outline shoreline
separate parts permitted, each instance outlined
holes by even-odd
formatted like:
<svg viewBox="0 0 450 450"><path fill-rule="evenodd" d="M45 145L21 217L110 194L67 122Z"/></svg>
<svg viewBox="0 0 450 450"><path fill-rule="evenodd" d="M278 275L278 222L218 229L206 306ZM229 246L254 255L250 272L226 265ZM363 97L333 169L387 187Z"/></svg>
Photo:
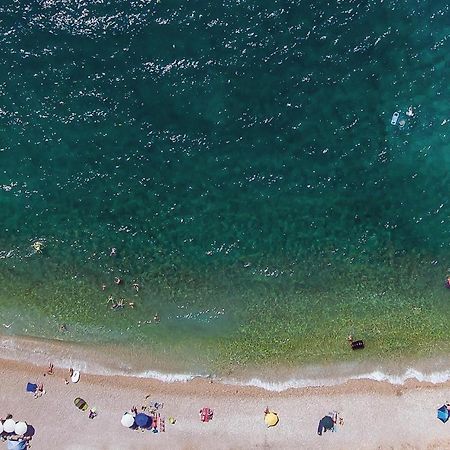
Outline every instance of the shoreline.
<svg viewBox="0 0 450 450"><path fill-rule="evenodd" d="M199 371L188 372L164 365L165 361L150 358L144 360L141 354L133 355L125 354L129 348L109 347L98 345L84 345L77 343L35 338L0 335L0 347L3 360L20 363L30 363L34 366L45 366L52 363L57 367L64 369L74 368L86 374L113 377L117 376L156 381L170 384L178 382L188 382L204 379L227 386L255 388L260 388L268 392L277 392L314 387L335 387L360 381L388 383L393 386L403 386L411 383L436 385L450 383L449 359L443 356L432 358L376 361L359 359L351 362L326 362L320 365L255 367L249 367L226 374L217 374ZM134 367L135 362L140 365Z"/></svg>
<svg viewBox="0 0 450 450"><path fill-rule="evenodd" d="M163 449L205 449L213 446L218 449L279 448L291 449L306 448L325 449L331 446L337 449L376 449L399 448L419 449L428 448L450 449L448 426L436 419L436 408L447 400L450 383L437 384L410 382L397 386L384 382L357 380L336 386L310 387L273 392L256 387L226 385L213 380L197 379L186 382L169 383L151 379L122 376L110 376L81 373L80 382L65 385L64 378L68 371L55 366L54 374L43 376L48 367L31 365L24 362L1 360L0 371L2 414L12 413L16 420L24 420L37 430L31 444L35 450L54 448L73 450L88 448L92 450L145 448L156 445ZM161 413L166 419L166 432L156 434L129 430L120 425L121 414L132 406L144 404L145 395L151 395L151 400L165 403ZM334 409L346 420L336 433L326 433L322 436L317 436L317 421ZM91 420L73 405L73 399L80 396L98 409L98 417ZM262 412L267 405L280 416L280 423L274 428L265 428ZM43 381L46 393L36 400L24 388L28 381ZM206 424L199 421L198 412L204 405L214 409L214 419ZM167 417L176 417L176 424L168 425ZM55 420L58 425L56 433L54 428Z"/></svg>

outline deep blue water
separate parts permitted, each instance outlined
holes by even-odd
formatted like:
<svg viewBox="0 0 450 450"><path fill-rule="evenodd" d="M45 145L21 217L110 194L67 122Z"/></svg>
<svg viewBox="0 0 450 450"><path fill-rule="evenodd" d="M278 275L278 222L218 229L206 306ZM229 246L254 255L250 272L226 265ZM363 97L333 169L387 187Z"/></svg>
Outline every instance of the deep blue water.
<svg viewBox="0 0 450 450"><path fill-rule="evenodd" d="M435 316L441 317L445 291L441 289L448 265L449 236L449 72L448 39L450 35L449 7L445 1L269 1L186 1L63 1L4 1L0 7L0 109L1 307L11 332L81 340L152 340L167 349L176 342L190 341L193 348L246 347L264 329L292 319L285 334L298 342L282 349L281 356L298 355L308 358L301 344L320 323L334 324L339 332L375 333L371 307L390 311L397 321L402 307L397 294L411 300L411 307L427 310L422 338L433 332ZM106 304L107 295L136 302L136 308L112 312ZM415 298L403 291L397 275L412 276ZM361 290L367 294L355 316L348 317L348 308ZM383 284L396 293L373 303ZM393 111L400 111L404 126L389 124ZM156 312L162 317L160 325L139 325L139 321L151 320ZM31 244L38 239L46 244L42 254L35 254ZM57 332L60 323L68 324L68 335ZM437 301L425 306L431 288ZM411 104L416 112L413 119L404 114ZM125 279L121 287L113 285L115 275ZM312 307L310 298L320 298L321 308ZM359 286L360 273L367 274L366 286ZM256 355L255 359L273 358L270 352ZM134 281L141 285L137 296L131 287ZM109 257L111 247L117 248L117 256ZM332 306L339 296L342 309ZM254 314L264 308L264 319ZM366 329L357 324L362 317Z"/></svg>

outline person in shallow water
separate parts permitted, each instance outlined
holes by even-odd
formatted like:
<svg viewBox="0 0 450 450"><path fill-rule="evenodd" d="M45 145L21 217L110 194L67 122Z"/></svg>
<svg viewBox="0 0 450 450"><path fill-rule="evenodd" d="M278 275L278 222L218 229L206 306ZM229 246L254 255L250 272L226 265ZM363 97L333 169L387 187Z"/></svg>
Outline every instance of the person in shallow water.
<svg viewBox="0 0 450 450"><path fill-rule="evenodd" d="M41 253L44 245L41 241L37 241L33 243L33 248L34 248L36 252Z"/></svg>
<svg viewBox="0 0 450 450"><path fill-rule="evenodd" d="M449 289L450 289L450 276L447 276L445 283L445 287Z"/></svg>
<svg viewBox="0 0 450 450"><path fill-rule="evenodd" d="M407 116L412 118L412 116L413 118L415 114L413 109L412 106L409 106L408 111L407 109L406 114Z"/></svg>

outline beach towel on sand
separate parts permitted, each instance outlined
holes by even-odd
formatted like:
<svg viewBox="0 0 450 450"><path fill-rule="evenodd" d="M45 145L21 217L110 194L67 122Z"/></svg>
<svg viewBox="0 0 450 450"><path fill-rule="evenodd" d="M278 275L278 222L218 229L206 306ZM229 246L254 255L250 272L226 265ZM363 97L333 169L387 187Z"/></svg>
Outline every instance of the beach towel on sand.
<svg viewBox="0 0 450 450"><path fill-rule="evenodd" d="M35 393L38 387L37 384L28 382L26 387L26 391L28 392Z"/></svg>

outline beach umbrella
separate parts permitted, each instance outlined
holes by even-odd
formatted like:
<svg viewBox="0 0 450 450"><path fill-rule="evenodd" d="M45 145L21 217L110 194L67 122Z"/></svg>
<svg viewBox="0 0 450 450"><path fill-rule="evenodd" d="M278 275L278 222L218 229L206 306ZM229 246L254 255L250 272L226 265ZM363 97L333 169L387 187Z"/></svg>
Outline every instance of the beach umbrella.
<svg viewBox="0 0 450 450"><path fill-rule="evenodd" d="M278 417L277 413L269 411L269 412L265 414L264 420L267 427L271 427L277 425L279 421L279 417Z"/></svg>
<svg viewBox="0 0 450 450"><path fill-rule="evenodd" d="M322 425L326 430L330 430L333 429L334 425L335 425L331 416L326 416L321 419Z"/></svg>
<svg viewBox="0 0 450 450"><path fill-rule="evenodd" d="M126 413L122 416L121 423L122 425L129 428L130 427L134 425L134 418L130 413Z"/></svg>
<svg viewBox="0 0 450 450"><path fill-rule="evenodd" d="M151 418L147 415L143 413L138 413L140 414L137 414L134 420L138 426L143 428L147 428L150 426L151 422Z"/></svg>
<svg viewBox="0 0 450 450"><path fill-rule="evenodd" d="M88 409L88 404L85 402L86 401L78 397L74 400L75 407L76 405L80 410L85 411Z"/></svg>
<svg viewBox="0 0 450 450"><path fill-rule="evenodd" d="M16 441L10 440L8 440L7 443L7 449L10 450L26 450L27 446L27 441L23 440Z"/></svg>
<svg viewBox="0 0 450 450"><path fill-rule="evenodd" d="M437 411L437 418L443 422L444 423L446 423L448 421L449 417L449 413L448 409L446 405L442 405Z"/></svg>
<svg viewBox="0 0 450 450"><path fill-rule="evenodd" d="M6 433L10 433L14 432L15 428L15 421L12 419L7 419L3 424L3 428Z"/></svg>
<svg viewBox="0 0 450 450"><path fill-rule="evenodd" d="M27 431L28 427L26 422L20 421L15 424L15 431L14 429L15 434L20 435L24 435Z"/></svg>

